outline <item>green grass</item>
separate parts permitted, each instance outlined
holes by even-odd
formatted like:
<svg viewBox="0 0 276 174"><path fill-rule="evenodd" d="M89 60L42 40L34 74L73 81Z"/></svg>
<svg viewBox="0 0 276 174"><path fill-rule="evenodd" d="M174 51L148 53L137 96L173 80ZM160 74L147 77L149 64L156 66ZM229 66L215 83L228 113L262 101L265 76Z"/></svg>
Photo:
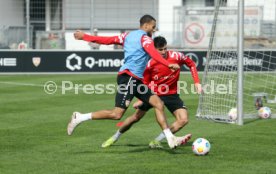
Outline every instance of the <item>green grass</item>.
<svg viewBox="0 0 276 174"><path fill-rule="evenodd" d="M222 174L226 173L259 174L271 174L276 173L276 119L262 120L250 120L243 126L215 123L203 120L196 120L194 116L198 102L198 95L183 95L182 97L189 108L190 120L189 124L176 135L183 135L189 132L193 134L192 140L201 137L208 139L212 145L210 154L206 156L195 156L192 152L191 147L192 141L185 146L172 150L164 143L165 149L159 150L148 149L148 142L160 133L160 129L157 124L152 110L137 124L125 134L121 138L114 146L104 149L100 147L101 143L111 136L117 129L115 120L101 120L85 122L78 127L72 136L66 136L66 126L73 111L89 112L101 109L111 109L114 105L114 95L87 95L82 92L77 95L71 91L62 96L60 88L54 95L45 94L42 85L50 79L60 85L62 80L69 80L75 83L89 84L106 83L115 83L116 75L34 75L32 76L0 76L0 174L67 174L71 173L80 174L86 173L93 174L109 173L122 174L142 173L147 174L154 173L158 174L179 173L199 173ZM190 75L184 75L181 77L191 83ZM166 111L170 123L174 118ZM134 110L130 108L124 117L131 114ZM12 82L15 84L8 84L2 82ZM32 83L38 86L27 86Z"/></svg>

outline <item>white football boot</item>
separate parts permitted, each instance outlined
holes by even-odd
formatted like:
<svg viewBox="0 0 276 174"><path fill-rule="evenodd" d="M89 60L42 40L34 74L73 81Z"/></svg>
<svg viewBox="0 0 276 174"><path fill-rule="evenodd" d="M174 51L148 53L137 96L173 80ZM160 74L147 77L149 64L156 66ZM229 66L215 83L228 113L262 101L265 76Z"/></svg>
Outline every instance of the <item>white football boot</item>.
<svg viewBox="0 0 276 174"><path fill-rule="evenodd" d="M78 112L73 112L70 122L68 124L67 129L67 133L68 135L72 135L72 134L74 130L81 122L82 121L78 119L78 115L81 113Z"/></svg>
<svg viewBox="0 0 276 174"><path fill-rule="evenodd" d="M177 137L177 146L182 145L184 145L191 139L192 135L193 134L188 134L186 135L181 137Z"/></svg>
<svg viewBox="0 0 276 174"><path fill-rule="evenodd" d="M168 144L171 149L173 149L181 145L184 145L191 139L192 135L193 134L187 134L187 135L180 137L178 137L174 136L168 139L167 140Z"/></svg>
<svg viewBox="0 0 276 174"><path fill-rule="evenodd" d="M167 142L170 148L173 149L177 147L179 143L177 142L179 141L178 138L179 137L173 136L169 138L167 138Z"/></svg>

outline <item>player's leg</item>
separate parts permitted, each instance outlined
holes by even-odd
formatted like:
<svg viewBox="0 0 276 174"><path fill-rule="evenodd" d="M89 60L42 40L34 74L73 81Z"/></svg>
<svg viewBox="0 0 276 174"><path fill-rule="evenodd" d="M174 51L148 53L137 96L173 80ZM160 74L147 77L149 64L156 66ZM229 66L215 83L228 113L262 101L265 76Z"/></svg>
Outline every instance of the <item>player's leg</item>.
<svg viewBox="0 0 276 174"><path fill-rule="evenodd" d="M140 86L136 89L140 89L140 91L138 90L135 96L141 100L146 103L149 103L155 110L156 119L158 123L163 131L167 140L167 142L170 148L174 148L180 145L184 137L175 137L170 130L166 118L164 111L164 105L161 99L156 95L152 93L150 89L146 86L142 84L141 83L142 87Z"/></svg>
<svg viewBox="0 0 276 174"><path fill-rule="evenodd" d="M166 117L164 111L164 104L162 100L156 95L152 95L149 99L149 104L151 104L155 111L157 121L162 130L169 129L169 128Z"/></svg>
<svg viewBox="0 0 276 174"><path fill-rule="evenodd" d="M69 123L68 122L67 131L68 135L72 135L73 132L76 127L81 123L88 120L108 119L112 119L115 120L120 119L123 115L127 109L116 107L112 110L102 110L85 114L82 114L78 112L74 112Z"/></svg>
<svg viewBox="0 0 276 174"><path fill-rule="evenodd" d="M132 77L128 75L122 74L123 75L118 75L117 81L117 85L121 87L117 90L115 101L115 108L111 110L102 110L89 113L85 114L82 114L78 112L74 112L69 123L68 122L67 131L68 135L71 135L76 127L81 123L88 120L111 119L116 120L121 119L128 107L130 103L134 96L133 92L131 92L131 86L128 84L133 84L130 82L134 79Z"/></svg>
<svg viewBox="0 0 276 174"><path fill-rule="evenodd" d="M164 112L164 105L160 98L156 95L150 97L149 103L154 107L156 115L156 118L159 124L162 129L165 136L167 140L167 142L170 148L175 148L180 145L181 145L184 139L185 139L184 135L183 137L177 137L173 135L168 125Z"/></svg>
<svg viewBox="0 0 276 174"><path fill-rule="evenodd" d="M94 120L99 119L108 119L117 120L121 119L121 118L124 114L127 108L124 108L116 107L112 110L102 110L91 113L91 119L93 118Z"/></svg>
<svg viewBox="0 0 276 174"><path fill-rule="evenodd" d="M172 133L176 133L188 123L188 113L186 107L183 102L178 95L171 95L167 96L161 96L162 101L166 104L165 105L169 110L175 117L176 118L175 122L170 125L170 129ZM165 136L163 132L161 132L154 140L150 142L149 146L153 148L157 148L162 147L160 143L164 138L165 140ZM187 141L191 138L191 134L186 134L188 135L185 135L183 140L182 140L181 144L186 144Z"/></svg>
<svg viewBox="0 0 276 174"><path fill-rule="evenodd" d="M174 117L175 115L176 121L171 124L170 128L173 133L175 133L182 129L184 126L188 124L188 112L186 108L182 108L175 110L173 113Z"/></svg>
<svg viewBox="0 0 276 174"><path fill-rule="evenodd" d="M102 144L102 147L105 148L110 146L116 142L120 137L123 133L130 129L132 125L139 121L145 114L148 111L142 111L144 110L137 109L134 114L129 117L125 120L124 120L123 124L117 132L111 137Z"/></svg>
<svg viewBox="0 0 276 174"><path fill-rule="evenodd" d="M132 126L134 124L139 121L140 121L141 117L142 119L143 117L146 113L148 111L142 111L144 110L137 109L133 115L129 117L125 120L124 121L122 125L119 130L122 133L124 133L129 130Z"/></svg>
<svg viewBox="0 0 276 174"><path fill-rule="evenodd" d="M102 144L102 148L103 147L105 148L110 146L115 143L119 139L121 135L131 128L133 124L134 124L140 120L152 106L146 103L143 103L140 107L139 105L139 109L137 109L133 115L129 117L125 120L124 120L123 124L120 128L120 129L116 131L116 133Z"/></svg>
<svg viewBox="0 0 276 174"><path fill-rule="evenodd" d="M176 118L175 122L170 126L171 130L174 134L180 130L186 125L188 124L188 113L187 109L183 107L183 108L178 109L173 112L175 114L173 114ZM184 139L181 144L184 145L191 139L192 135L193 134L189 133L184 136Z"/></svg>
<svg viewBox="0 0 276 174"><path fill-rule="evenodd" d="M182 128L188 123L188 113L187 108L184 103L181 99L178 94L172 94L174 95L165 96L163 100L164 100L166 106L170 112L174 115L176 119L175 122L170 125L170 128L173 133L175 133L179 131Z"/></svg>

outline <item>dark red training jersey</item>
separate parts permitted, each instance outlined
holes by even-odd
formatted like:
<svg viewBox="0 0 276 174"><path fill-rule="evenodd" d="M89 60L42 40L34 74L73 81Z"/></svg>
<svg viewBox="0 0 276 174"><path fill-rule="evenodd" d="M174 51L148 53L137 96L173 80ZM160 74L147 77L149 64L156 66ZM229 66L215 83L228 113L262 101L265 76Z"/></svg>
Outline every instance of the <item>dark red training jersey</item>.
<svg viewBox="0 0 276 174"><path fill-rule="evenodd" d="M173 71L166 66L163 66L165 65L159 63L153 59L151 59L148 63L144 73L144 83L150 87L158 96L176 94L177 92L177 83L179 79L180 73L180 69ZM181 66L185 64L186 65L190 68L191 73L194 80L194 83L200 83L195 63L190 58L186 56L182 53L173 51L167 51L167 56L166 60L171 64L178 64Z"/></svg>

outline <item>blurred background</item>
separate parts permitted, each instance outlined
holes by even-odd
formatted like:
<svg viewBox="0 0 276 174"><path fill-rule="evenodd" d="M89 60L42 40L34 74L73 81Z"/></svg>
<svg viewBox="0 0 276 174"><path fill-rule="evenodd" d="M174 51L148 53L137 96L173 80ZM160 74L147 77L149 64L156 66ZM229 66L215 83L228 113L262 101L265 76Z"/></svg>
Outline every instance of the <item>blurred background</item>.
<svg viewBox="0 0 276 174"><path fill-rule="evenodd" d="M104 46L90 43L82 44L74 40L72 33L78 29L94 35L105 35L110 36L133 30L139 28L139 18L145 14L152 14L157 20L157 24L158 30L155 35L162 35L167 38L169 47L177 49L200 49L207 50L209 42L214 15L214 8L217 0L138 0L73 0L0 0L0 49L15 49L76 50L111 50L122 49L119 47L113 46ZM245 47L253 49L275 48L276 32L276 5L275 0L251 0L245 2ZM237 0L224 0L220 13L224 13L223 18L218 19L220 23L225 23L225 28L217 32L217 37L223 38L217 41L216 45L221 48L231 48L237 46L237 29L234 27L237 23Z"/></svg>

